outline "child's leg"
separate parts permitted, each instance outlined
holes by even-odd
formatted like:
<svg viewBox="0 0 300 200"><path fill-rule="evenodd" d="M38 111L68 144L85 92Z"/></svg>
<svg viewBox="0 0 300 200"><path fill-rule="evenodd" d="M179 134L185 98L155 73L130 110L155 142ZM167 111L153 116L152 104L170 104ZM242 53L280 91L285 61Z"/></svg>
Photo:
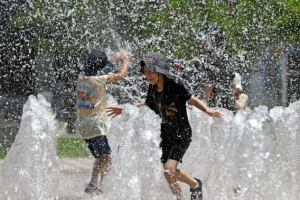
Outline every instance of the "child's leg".
<svg viewBox="0 0 300 200"><path fill-rule="evenodd" d="M95 158L92 174L90 182L86 188L85 191L86 193L93 194L93 193L99 195L102 193L102 190L97 187L97 184L99 177L100 174L103 170L101 162L101 155L100 158Z"/></svg>
<svg viewBox="0 0 300 200"><path fill-rule="evenodd" d="M98 184L99 176L101 172L102 177L104 174L109 172L111 163L110 152L111 154L111 149L108 143L106 136L99 136L97 137L85 140L86 144L87 142L88 147L92 154L94 158L94 162L90 184L97 186ZM102 185L103 177L102 179L101 177L101 187Z"/></svg>
<svg viewBox="0 0 300 200"><path fill-rule="evenodd" d="M90 184L97 185L97 184L101 170L101 165L100 158L95 158L93 167L92 174L90 182Z"/></svg>
<svg viewBox="0 0 300 200"><path fill-rule="evenodd" d="M97 184L99 177L99 176L101 172L100 187L101 189L102 185L102 184L104 176L110 171L111 167L111 156L108 154L103 154L99 156L101 157L95 159L93 167L92 175L90 183L94 185L98 185Z"/></svg>
<svg viewBox="0 0 300 200"><path fill-rule="evenodd" d="M177 181L183 182L189 185L191 189L197 187L198 182L184 171L176 168L178 167L179 161L168 159L166 163L163 166L166 171L164 174L171 189L174 195L178 197L182 196L182 190L178 182Z"/></svg>
<svg viewBox="0 0 300 200"><path fill-rule="evenodd" d="M164 175L173 194L178 198L182 197L182 189L176 178L176 176L174 176L174 174L169 171L166 170L164 173Z"/></svg>
<svg viewBox="0 0 300 200"><path fill-rule="evenodd" d="M100 190L101 189L103 185L103 182L104 178L106 175L111 169L112 162L111 155L109 154L102 154L100 157L100 165L101 173L101 177L99 185Z"/></svg>

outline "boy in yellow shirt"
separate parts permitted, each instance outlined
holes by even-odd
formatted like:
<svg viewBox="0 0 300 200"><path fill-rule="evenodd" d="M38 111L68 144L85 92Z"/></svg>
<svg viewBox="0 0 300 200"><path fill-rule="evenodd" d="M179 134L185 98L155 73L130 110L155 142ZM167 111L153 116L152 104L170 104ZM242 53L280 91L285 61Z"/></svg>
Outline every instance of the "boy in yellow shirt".
<svg viewBox="0 0 300 200"><path fill-rule="evenodd" d="M105 53L101 51L93 51L88 57L85 65L77 80L77 128L78 132L87 145L95 160L94 161L93 169L91 179L85 190L86 193L91 194L102 194L102 189L103 179L108 172L110 171L112 162L111 159L111 149L107 140L108 128L108 119L106 109L107 105L106 92L106 84L121 80L126 76L128 68L128 63L133 54L120 51L114 54L110 62ZM111 74L112 70L115 68L113 62L119 61L120 59L122 67L119 73ZM100 183L98 185L98 180L101 173Z"/></svg>

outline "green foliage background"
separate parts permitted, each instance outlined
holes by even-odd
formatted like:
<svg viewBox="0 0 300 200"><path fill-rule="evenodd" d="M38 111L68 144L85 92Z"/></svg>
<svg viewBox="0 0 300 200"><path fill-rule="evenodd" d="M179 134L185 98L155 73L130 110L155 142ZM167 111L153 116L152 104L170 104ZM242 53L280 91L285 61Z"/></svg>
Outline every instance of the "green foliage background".
<svg viewBox="0 0 300 200"><path fill-rule="evenodd" d="M275 45L280 42L291 43L300 42L300 0L294 0L164 0L111 0L107 1L99 0L63 0L32 0L32 7L28 11L12 16L11 24L14 29L35 30L38 40L24 40L22 45L37 53L43 53L52 52L57 49L72 52L76 55L85 54L92 49L110 48L116 50L122 48L131 48L137 58L150 51L158 51L163 52L167 55L176 57L182 60L187 61L205 52L202 45L195 41L193 35L198 33L205 23L214 21L220 23L226 31L226 44L231 54L244 56L246 60L251 61L255 58L258 51L265 46ZM86 151L80 142L67 139L59 139L58 146L58 153L62 156L78 156L85 155ZM5 156L5 152L0 150L0 158ZM69 72L65 79L70 80ZM66 68L70 67L64 64Z"/></svg>
<svg viewBox="0 0 300 200"><path fill-rule="evenodd" d="M38 51L50 51L54 48L67 48L76 51L83 49L101 48L112 40L121 40L117 46L124 46L124 40L134 48L138 49L142 52L149 51L161 51L181 58L190 59L202 53L204 48L194 40L193 34L197 33L206 22L216 21L223 26L226 32L226 38L229 51L233 54L243 53L249 57L254 56L256 51L265 45L276 44L279 40L292 43L300 40L300 1L296 0L241 0L237 1L231 0L147 0L132 1L128 0L112 0L108 1L98 0L84 0L60 2L56 0L33 0L33 10L13 16L12 24L16 27L38 27L45 33L37 42L28 45Z"/></svg>

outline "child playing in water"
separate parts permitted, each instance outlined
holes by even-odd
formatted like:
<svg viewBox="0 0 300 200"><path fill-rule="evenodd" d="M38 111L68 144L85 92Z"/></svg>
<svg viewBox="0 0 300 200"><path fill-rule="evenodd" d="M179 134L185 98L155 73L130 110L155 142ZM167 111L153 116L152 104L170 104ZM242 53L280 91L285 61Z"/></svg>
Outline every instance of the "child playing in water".
<svg viewBox="0 0 300 200"><path fill-rule="evenodd" d="M107 104L106 95L106 84L109 83L118 81L125 77L127 73L128 63L132 56L130 53L120 52L115 53L111 60L112 61L121 60L122 68L120 72L116 74L108 74L113 70L114 66L107 58L106 53L99 51L94 51L89 55L85 65L77 80L77 109L78 113L77 122L77 128L78 132L84 140L88 147L94 158L94 162L91 179L85 190L86 193L98 195L102 193L102 185L104 176L109 172L112 163L110 154L112 153L106 136L108 133L108 122L106 108ZM100 183L98 185L98 180L100 173L101 175Z"/></svg>
<svg viewBox="0 0 300 200"><path fill-rule="evenodd" d="M232 87L235 98L234 101L238 110L241 110L246 108L248 104L248 95L244 93L243 94L242 81L241 76L237 73L235 73L235 77L233 81Z"/></svg>
<svg viewBox="0 0 300 200"><path fill-rule="evenodd" d="M182 158L190 144L192 135L192 131L189 122L186 109L186 101L207 114L212 117L221 118L223 113L209 109L203 102L190 94L181 83L175 81L174 76L169 73L169 63L167 58L163 55L159 53L150 53L145 59L141 61L141 71L150 83L149 86L145 102L137 104L136 106L146 105L162 118L161 129L161 139L160 147L162 151L161 161L165 170L164 175L172 192L178 199L182 199L182 190L178 181L183 182L189 185L191 193L191 199L202 200L202 184L201 179L193 178L184 171L177 168L179 162L182 162ZM108 115L114 117L122 113L122 107L116 106L107 108Z"/></svg>

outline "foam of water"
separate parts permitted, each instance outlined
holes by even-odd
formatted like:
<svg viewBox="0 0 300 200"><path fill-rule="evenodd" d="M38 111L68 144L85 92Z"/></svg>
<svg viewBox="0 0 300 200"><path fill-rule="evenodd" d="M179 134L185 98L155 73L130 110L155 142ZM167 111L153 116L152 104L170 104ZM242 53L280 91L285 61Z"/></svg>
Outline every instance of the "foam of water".
<svg viewBox="0 0 300 200"><path fill-rule="evenodd" d="M193 176L203 180L205 199L300 199L298 183L300 178L297 168L300 161L298 133L300 129L298 124L300 109L300 102L296 102L288 107L275 107L269 111L266 106L260 106L252 110L248 109L239 112L235 115L224 109L220 109L227 115L222 119L213 119L192 106L188 111L191 125L193 129L193 140L183 159L183 163L178 166ZM160 150L158 146L160 140L159 135L160 119L150 110L146 107L142 108L136 108L130 105L126 105L122 116L112 119L109 137L110 142L114 150L114 164L106 190L112 188L117 189L118 192L104 194L105 199L173 199L171 194L162 174L162 166L159 160L160 156ZM188 186L183 185L185 198L189 198Z"/></svg>
<svg viewBox="0 0 300 200"><path fill-rule="evenodd" d="M193 140L183 159L183 163L179 164L179 168L183 169L194 177L200 178L203 182L204 199L300 199L299 186L300 176L298 172L300 160L299 120L300 102L298 101L287 107L276 107L270 110L263 106L240 111L235 115L225 109L221 109L226 115L222 120L214 119L193 107L188 106L188 113L193 131ZM137 108L131 105L126 104L122 115L110 120L110 132L108 136L109 142L112 148L113 163L111 172L107 176L104 185L104 193L101 198L107 200L134 199L151 200L174 199L163 176L159 145L160 139L160 125L161 119L147 107ZM55 130L56 123L52 113L42 97L30 97L25 105L20 130L13 146L5 159L1 176L1 184L6 184L5 191L12 197L28 197L28 199L49 199L58 196L55 185L65 177L53 175L58 172L55 144L57 134ZM79 178L79 174L73 181L82 182L82 192L77 199L98 199L84 196L84 187L90 177ZM185 199L189 199L189 187L183 184ZM116 101L111 96L108 100L108 105L117 105Z"/></svg>
<svg viewBox="0 0 300 200"><path fill-rule="evenodd" d="M23 113L19 130L14 142L4 160L0 174L0 183L7 198L15 200L28 199L43 200L53 198L56 192L58 181L59 183L59 171L58 158L56 152L57 124L50 105L42 95L38 95L38 97L30 96L23 108Z"/></svg>

